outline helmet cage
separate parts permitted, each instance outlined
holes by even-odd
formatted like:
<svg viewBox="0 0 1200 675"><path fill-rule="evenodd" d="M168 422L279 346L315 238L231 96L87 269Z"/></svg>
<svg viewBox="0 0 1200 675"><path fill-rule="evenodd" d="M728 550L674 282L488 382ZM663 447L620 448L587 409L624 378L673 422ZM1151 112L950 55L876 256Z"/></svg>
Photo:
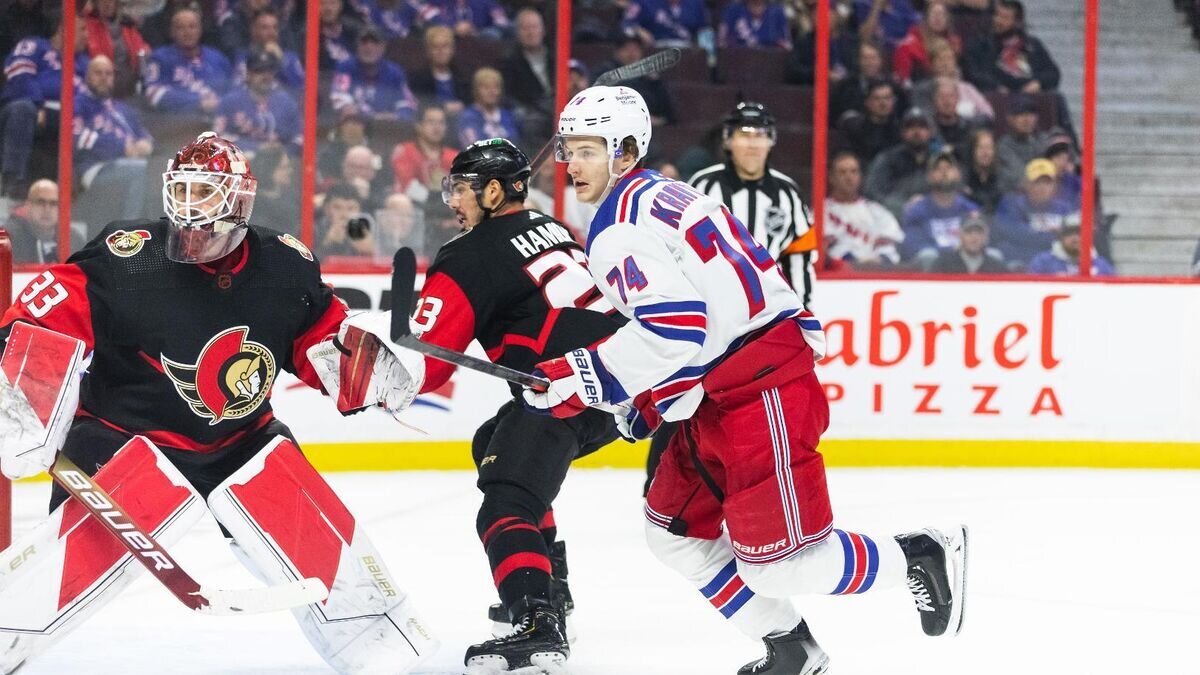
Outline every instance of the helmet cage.
<svg viewBox="0 0 1200 675"><path fill-rule="evenodd" d="M244 239L246 226L252 211L257 182L253 176L200 170L174 169L164 173L163 196L164 210L171 225L166 251L167 257L178 262L201 263L219 259L233 250Z"/></svg>

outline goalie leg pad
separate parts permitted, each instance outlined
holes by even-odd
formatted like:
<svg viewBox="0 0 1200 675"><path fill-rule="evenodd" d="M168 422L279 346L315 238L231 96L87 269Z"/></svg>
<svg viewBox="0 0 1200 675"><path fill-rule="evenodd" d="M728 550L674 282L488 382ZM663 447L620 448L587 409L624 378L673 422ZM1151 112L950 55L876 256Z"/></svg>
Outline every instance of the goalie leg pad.
<svg viewBox="0 0 1200 675"><path fill-rule="evenodd" d="M330 590L327 600L292 611L308 640L331 667L342 673L387 673L408 672L437 650L438 644L415 611L412 601L391 576L378 552L339 498L289 439L278 436L209 495L209 509L230 534L240 551L238 556L261 579L275 584L310 577L319 578Z"/></svg>
<svg viewBox="0 0 1200 675"><path fill-rule="evenodd" d="M145 569L115 537L79 503L72 498L55 509L48 519L0 554L0 647L8 646L13 633L21 636L16 646L0 653L0 673L41 650L73 628L120 591ZM182 475L149 440L137 436L126 443L95 476L96 482L124 507L136 523L166 546L176 542L203 516L204 503Z"/></svg>
<svg viewBox="0 0 1200 675"><path fill-rule="evenodd" d="M20 478L45 471L51 464L69 429L78 404L80 380L84 365L84 344L80 339L18 321L13 326L0 361L0 468L9 478Z"/></svg>

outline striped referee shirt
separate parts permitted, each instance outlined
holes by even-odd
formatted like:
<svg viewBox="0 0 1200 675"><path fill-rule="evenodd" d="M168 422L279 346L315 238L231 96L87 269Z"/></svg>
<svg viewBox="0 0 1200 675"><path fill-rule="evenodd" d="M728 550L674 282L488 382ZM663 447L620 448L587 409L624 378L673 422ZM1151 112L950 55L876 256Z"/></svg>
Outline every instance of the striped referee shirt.
<svg viewBox="0 0 1200 675"><path fill-rule="evenodd" d="M797 184L785 174L768 167L765 175L756 181L743 181L737 174L731 163L722 163L700 170L689 181L693 187L722 201L760 243L764 245L775 259L806 308L810 308L814 281L815 233L811 228L812 215L802 199Z"/></svg>

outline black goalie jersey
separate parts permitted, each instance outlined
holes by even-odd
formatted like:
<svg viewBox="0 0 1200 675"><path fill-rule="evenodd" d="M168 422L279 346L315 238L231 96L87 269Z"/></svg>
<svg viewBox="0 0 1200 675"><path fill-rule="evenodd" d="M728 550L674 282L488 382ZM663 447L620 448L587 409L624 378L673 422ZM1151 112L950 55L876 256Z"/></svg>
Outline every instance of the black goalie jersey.
<svg viewBox="0 0 1200 675"><path fill-rule="evenodd" d="M64 264L51 267L31 281L3 317L0 338L6 338L14 320L33 323L83 340L93 359L81 386L79 415L94 417L119 430L145 435L160 446L203 452L216 450L266 425L273 417L268 397L279 371L290 371L315 388L322 386L306 357L308 347L336 332L346 313L345 306L321 280L319 266L307 248L294 237L252 225L240 247L220 262L224 267L173 262L164 253L169 224L164 220L115 222Z"/></svg>
<svg viewBox="0 0 1200 675"><path fill-rule="evenodd" d="M442 246L430 267L414 316L415 328L422 332L421 340L462 352L476 338L493 362L528 372L539 362L604 340L624 322L594 285L583 249L576 243L567 229L550 217L535 211L523 211L488 219ZM423 392L440 388L452 374L454 366L429 358Z"/></svg>

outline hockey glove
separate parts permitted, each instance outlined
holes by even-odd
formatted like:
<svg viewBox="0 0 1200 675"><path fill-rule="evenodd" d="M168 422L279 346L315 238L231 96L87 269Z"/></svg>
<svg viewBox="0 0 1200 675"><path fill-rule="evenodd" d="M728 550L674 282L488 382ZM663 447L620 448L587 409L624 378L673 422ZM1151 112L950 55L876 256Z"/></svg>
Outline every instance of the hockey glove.
<svg viewBox="0 0 1200 675"><path fill-rule="evenodd" d="M623 414L614 413L619 433L627 440L631 442L642 440L651 436L661 424L662 419L657 409L651 400L649 392L644 392L634 398L630 403L628 411Z"/></svg>
<svg viewBox="0 0 1200 675"><path fill-rule="evenodd" d="M539 363L532 374L550 380L548 390L540 392L526 387L523 396L526 407L539 414L549 414L559 418L572 417L582 412L590 405L595 405L605 401L605 392L597 369L599 357L585 349L578 349L562 357Z"/></svg>
<svg viewBox="0 0 1200 675"><path fill-rule="evenodd" d="M349 415L373 406L379 406L392 413L397 413L407 408L416 397L423 383L425 374L425 358L422 354L398 347L391 349L368 327L359 327L356 317L343 323L337 336L318 343L308 350L308 356L329 396L336 400L338 409L343 415Z"/></svg>

